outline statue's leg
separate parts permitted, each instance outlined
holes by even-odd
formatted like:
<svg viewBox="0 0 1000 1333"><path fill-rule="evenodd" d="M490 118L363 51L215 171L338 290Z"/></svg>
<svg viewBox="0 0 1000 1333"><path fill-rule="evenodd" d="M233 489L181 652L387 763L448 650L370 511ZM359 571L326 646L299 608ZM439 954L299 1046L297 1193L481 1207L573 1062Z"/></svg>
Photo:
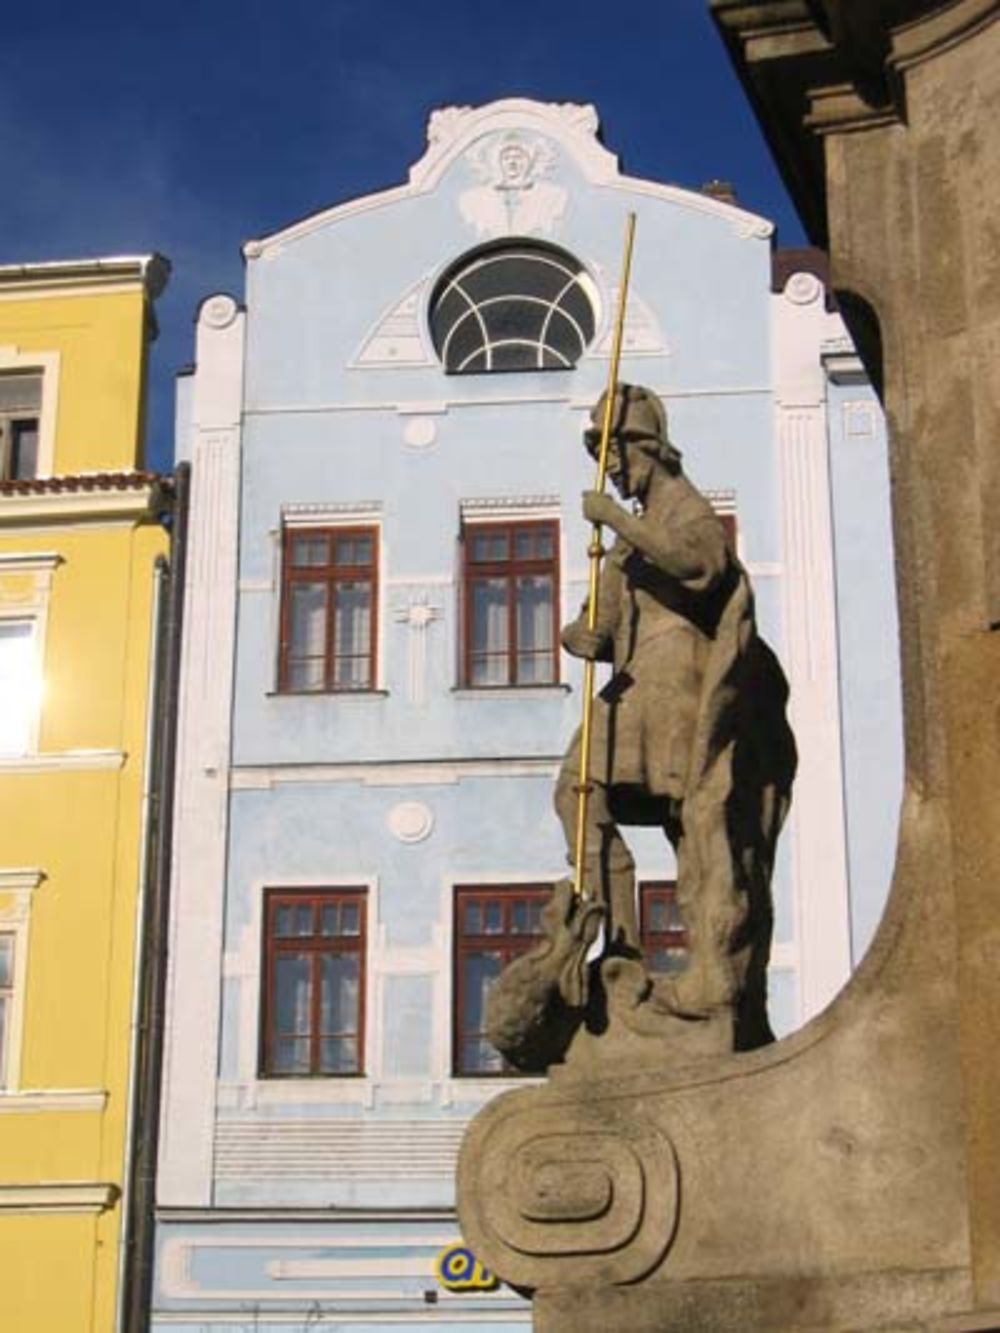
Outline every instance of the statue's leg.
<svg viewBox="0 0 1000 1333"><path fill-rule="evenodd" d="M640 946L635 900L635 863L609 810L607 791L605 784L591 780L585 827L583 884L609 909L606 927L607 945L622 950L639 952ZM580 743L577 735L565 757L556 785L554 803L564 831L570 864L575 865L580 773Z"/></svg>
<svg viewBox="0 0 1000 1333"><path fill-rule="evenodd" d="M678 1011L696 1017L733 1003L737 996L734 945L746 913L746 902L736 889L730 851L722 821L710 820L707 833L696 814L685 810L680 802L670 801L663 827L675 850L677 862L677 901L687 934L688 958L686 970L668 982ZM690 820L695 827L684 827Z"/></svg>

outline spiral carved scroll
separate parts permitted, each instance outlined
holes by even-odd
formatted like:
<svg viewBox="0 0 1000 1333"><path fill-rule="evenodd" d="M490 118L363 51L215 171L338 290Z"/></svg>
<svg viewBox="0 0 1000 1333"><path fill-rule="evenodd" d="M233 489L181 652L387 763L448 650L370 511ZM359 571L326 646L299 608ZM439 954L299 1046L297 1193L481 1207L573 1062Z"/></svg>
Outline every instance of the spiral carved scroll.
<svg viewBox="0 0 1000 1333"><path fill-rule="evenodd" d="M676 1155L671 1140L628 1107L579 1104L541 1104L528 1094L495 1103L470 1130L463 1148L459 1174L463 1233L479 1258L511 1284L523 1289L579 1283L621 1284L635 1281L652 1270L668 1250L676 1228L679 1205L679 1176Z"/></svg>

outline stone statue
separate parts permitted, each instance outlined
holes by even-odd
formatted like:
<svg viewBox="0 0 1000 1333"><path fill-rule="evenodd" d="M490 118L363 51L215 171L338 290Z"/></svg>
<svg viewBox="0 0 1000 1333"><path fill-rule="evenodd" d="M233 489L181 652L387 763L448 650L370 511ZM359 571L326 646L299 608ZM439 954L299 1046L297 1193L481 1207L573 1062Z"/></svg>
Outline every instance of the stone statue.
<svg viewBox="0 0 1000 1333"><path fill-rule="evenodd" d="M631 1035L684 1041L688 1050L750 1049L773 1040L766 1016L766 974L772 924L770 884L777 837L788 807L796 760L794 742L784 714L788 688L777 660L756 633L751 586L715 511L683 473L680 453L669 440L665 411L656 394L624 384L616 392L607 474L632 513L607 494L585 492L583 514L616 534L600 577L596 630L588 629L586 610L563 630L562 643L572 655L612 662L612 678L594 701L582 901L562 882L545 917L546 941L510 966L492 991L488 1012L491 1037L512 1062L536 1069L563 1057L582 1024L581 1049L617 1014ZM642 966L632 857L618 826L661 826L677 854L677 901L688 934L688 967L678 974L650 976ZM565 756L554 800L572 858L576 839L581 737L579 731ZM604 909L604 965L587 965L587 954L601 924L594 905ZM584 436L591 455L599 449L603 397Z"/></svg>

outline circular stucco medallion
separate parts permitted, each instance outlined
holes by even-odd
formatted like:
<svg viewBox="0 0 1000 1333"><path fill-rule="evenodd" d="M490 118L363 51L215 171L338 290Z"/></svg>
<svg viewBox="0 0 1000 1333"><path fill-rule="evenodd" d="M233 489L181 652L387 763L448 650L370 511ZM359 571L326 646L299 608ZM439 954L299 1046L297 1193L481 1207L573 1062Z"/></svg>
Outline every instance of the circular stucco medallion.
<svg viewBox="0 0 1000 1333"><path fill-rule="evenodd" d="M435 442L437 434L437 427L432 418L425 416L414 416L407 421L403 431L403 439L407 446L418 449L427 448Z"/></svg>
<svg viewBox="0 0 1000 1333"><path fill-rule="evenodd" d="M784 293L788 300L797 305L805 305L813 303L819 299L823 290L823 284L814 274L806 272L798 272L791 275L784 288Z"/></svg>
<svg viewBox="0 0 1000 1333"><path fill-rule="evenodd" d="M235 320L238 310L237 302L228 294L218 294L207 299L202 306L201 315L201 321L213 329L225 329Z"/></svg>
<svg viewBox="0 0 1000 1333"><path fill-rule="evenodd" d="M426 804L415 802L400 802L391 809L387 817L387 824L390 831L396 838L405 843L419 842L429 835L433 827L434 820L432 812Z"/></svg>

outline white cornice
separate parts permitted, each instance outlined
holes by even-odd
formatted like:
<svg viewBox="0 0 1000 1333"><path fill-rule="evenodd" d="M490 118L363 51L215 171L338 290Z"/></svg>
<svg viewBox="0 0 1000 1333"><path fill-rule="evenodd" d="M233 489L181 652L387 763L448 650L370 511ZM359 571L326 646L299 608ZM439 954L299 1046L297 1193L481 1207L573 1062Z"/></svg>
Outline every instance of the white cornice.
<svg viewBox="0 0 1000 1333"><path fill-rule="evenodd" d="M282 522L285 527L317 527L326 524L342 526L355 519L362 519L370 522L379 519L382 509L382 501L367 501L324 503L295 503L282 506Z"/></svg>
<svg viewBox="0 0 1000 1333"><path fill-rule="evenodd" d="M0 299L51 292L58 288L58 294L68 294L67 288L77 290L140 284L151 299L157 298L165 287L170 273L170 262L160 254L152 254L37 263L0 265Z"/></svg>
<svg viewBox="0 0 1000 1333"><path fill-rule="evenodd" d="M61 752L0 757L0 776L10 773L94 770L116 770L123 766L126 756L124 752L117 750L73 750Z"/></svg>
<svg viewBox="0 0 1000 1333"><path fill-rule="evenodd" d="M620 174L618 160L598 139L599 121L595 107L588 105L543 103L530 99L516 98L495 101L480 107L450 107L432 112L428 124L428 146L423 156L410 168L408 183L345 202L308 217L266 237L248 241L242 250L249 261L329 224L431 192L454 161L482 136L499 131L521 129L544 134L558 143L590 183L670 202L729 222L741 237L763 239L772 236L775 224L760 216L698 192Z"/></svg>
<svg viewBox="0 0 1000 1333"><path fill-rule="evenodd" d="M113 489L69 492L30 493L0 496L0 527L31 522L76 521L115 519L126 520L138 520L149 512L155 486L153 482L126 490Z"/></svg>
<svg viewBox="0 0 1000 1333"><path fill-rule="evenodd" d="M44 871L37 868L14 868L10 869L0 868L0 893L7 892L29 892L37 888L45 877Z"/></svg>
<svg viewBox="0 0 1000 1333"><path fill-rule="evenodd" d="M561 514L561 501L559 495L549 494L496 496L464 498L459 501L461 519L468 522L495 520L513 516L536 518L558 518Z"/></svg>
<svg viewBox="0 0 1000 1333"><path fill-rule="evenodd" d="M51 570L63 563L64 557L57 552L0 552L0 573L10 573L31 572L39 570Z"/></svg>
<svg viewBox="0 0 1000 1333"><path fill-rule="evenodd" d="M101 1112L106 1107L108 1092L100 1089L40 1089L36 1090L0 1091L0 1115L9 1114L47 1112Z"/></svg>
<svg viewBox="0 0 1000 1333"><path fill-rule="evenodd" d="M536 757L485 759L433 759L417 761L299 765L243 766L230 770L230 787L234 790L267 790L277 785L344 782L373 786L452 785L466 778L495 777L555 776L562 756L540 756ZM524 689L463 691L459 693L483 706L491 701L516 702L525 696ZM544 687L547 697L560 702L566 688ZM285 696L290 700L299 700L305 696ZM532 697L538 698L538 691L530 691Z"/></svg>
<svg viewBox="0 0 1000 1333"><path fill-rule="evenodd" d="M100 1213L112 1207L121 1193L115 1184L100 1182L83 1182L67 1183L47 1182L20 1184L0 1184L0 1211L62 1213Z"/></svg>

